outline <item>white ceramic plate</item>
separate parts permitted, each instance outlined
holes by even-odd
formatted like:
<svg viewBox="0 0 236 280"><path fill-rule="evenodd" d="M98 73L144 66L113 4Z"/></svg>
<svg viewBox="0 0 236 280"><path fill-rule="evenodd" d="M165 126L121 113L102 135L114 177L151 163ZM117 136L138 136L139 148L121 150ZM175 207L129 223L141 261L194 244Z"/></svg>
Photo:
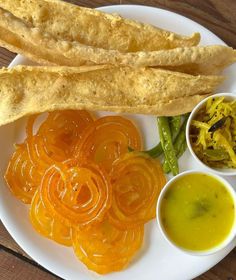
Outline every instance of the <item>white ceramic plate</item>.
<svg viewBox="0 0 236 280"><path fill-rule="evenodd" d="M144 247L124 272L112 273L105 276L100 276L87 270L85 266L76 259L72 249L55 244L51 241L41 237L35 232L30 224L28 217L28 208L12 196L6 186L2 175L5 170L8 161L13 149L13 143L18 142L24 138L24 132L25 119L0 128L0 144L1 150L0 154L1 158L0 165L1 172L0 183L0 212L2 221L10 233L19 245L36 261L44 267L64 279L73 280L81 279L85 280L90 279L99 279L114 280L118 279L127 280L134 279L138 280L171 279L178 280L191 279L201 274L213 266L227 255L236 245L236 239L225 249L219 253L210 256L198 257L188 255L181 252L171 246L165 241L157 227L155 220L146 225L145 230L145 238ZM134 19L151 24L186 35L199 31L202 36L202 44L224 44L218 37L200 25L184 17L174 13L163 10L150 7L140 6L123 5L117 6L102 7L101 10L111 13L118 13L125 17ZM150 116L140 116L130 115L127 117L136 120L145 138L146 147L150 147L158 141L156 122L155 118ZM236 65L229 67L226 72L228 79L227 81L218 92L236 91L236 80L235 82ZM187 151L180 161L180 171L191 169L203 169L194 160ZM27 64L30 62L19 56L10 65ZM236 185L236 179L231 177L225 178Z"/></svg>

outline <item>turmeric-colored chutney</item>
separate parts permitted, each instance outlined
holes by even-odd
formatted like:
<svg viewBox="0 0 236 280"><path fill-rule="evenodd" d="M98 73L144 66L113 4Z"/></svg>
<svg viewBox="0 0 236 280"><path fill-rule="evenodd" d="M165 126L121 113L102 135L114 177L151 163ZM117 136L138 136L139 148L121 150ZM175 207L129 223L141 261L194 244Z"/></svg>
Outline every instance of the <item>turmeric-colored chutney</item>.
<svg viewBox="0 0 236 280"><path fill-rule="evenodd" d="M158 212L159 224L161 225L162 231L171 242L178 247L190 251L207 252L214 248L220 247L231 236L232 240L235 229L236 214L235 203L235 192L229 184L218 176L199 172L186 172L167 184L167 188L161 196L159 200Z"/></svg>

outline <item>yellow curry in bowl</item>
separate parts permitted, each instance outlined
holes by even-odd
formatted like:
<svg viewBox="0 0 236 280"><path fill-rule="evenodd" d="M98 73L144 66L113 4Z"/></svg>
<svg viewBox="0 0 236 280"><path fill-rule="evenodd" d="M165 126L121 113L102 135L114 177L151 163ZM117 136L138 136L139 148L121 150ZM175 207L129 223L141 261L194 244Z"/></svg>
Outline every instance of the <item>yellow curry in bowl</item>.
<svg viewBox="0 0 236 280"><path fill-rule="evenodd" d="M187 172L181 174L172 180L166 185L166 189L162 195L159 202L158 213L159 223L165 236L171 243L184 250L195 252L210 252L216 248L220 248L228 239L232 239L236 219L235 208L235 194L232 188L217 176L199 172Z"/></svg>

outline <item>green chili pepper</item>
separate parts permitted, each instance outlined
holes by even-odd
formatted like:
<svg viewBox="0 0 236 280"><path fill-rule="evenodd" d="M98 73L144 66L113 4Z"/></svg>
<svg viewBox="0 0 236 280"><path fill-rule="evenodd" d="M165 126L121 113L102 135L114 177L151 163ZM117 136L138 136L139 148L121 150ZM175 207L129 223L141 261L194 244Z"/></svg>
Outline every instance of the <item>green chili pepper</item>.
<svg viewBox="0 0 236 280"><path fill-rule="evenodd" d="M177 134L178 134L181 127L181 116L174 116L176 117L171 117L169 118L170 122L171 130L172 139L174 139ZM158 144L151 149L142 152L148 153L147 154L149 155L154 158L155 158L161 155L163 152L162 146L160 142Z"/></svg>
<svg viewBox="0 0 236 280"><path fill-rule="evenodd" d="M177 158L180 158L185 151L187 147L185 134L186 126L189 115L190 114L186 114L184 117L184 121L178 134L174 142L174 147L175 153ZM169 173L171 170L170 166L169 165L168 160L165 158L163 165L163 169L165 173Z"/></svg>
<svg viewBox="0 0 236 280"><path fill-rule="evenodd" d="M169 117L170 129L171 129L172 139L174 140L175 138L178 134L180 130L181 126L181 115L177 116Z"/></svg>
<svg viewBox="0 0 236 280"><path fill-rule="evenodd" d="M162 154L163 152L162 146L160 142L157 145L152 148L151 149L142 151L142 152L147 154L153 158L156 158ZM135 151L130 147L128 147L128 151L130 152Z"/></svg>
<svg viewBox="0 0 236 280"><path fill-rule="evenodd" d="M155 158L161 155L163 152L162 146L160 142L158 144L151 149L149 150L143 151L152 157Z"/></svg>
<svg viewBox="0 0 236 280"><path fill-rule="evenodd" d="M163 152L163 150L160 141L158 144L151 149L149 150L145 150L141 152L145 153L154 158L156 158L162 154ZM128 151L131 152L135 150L130 147L128 147Z"/></svg>
<svg viewBox="0 0 236 280"><path fill-rule="evenodd" d="M158 124L160 140L161 142L162 148L164 152L165 157L174 176L178 174L179 172L178 163L174 148L172 141L170 128L168 118L166 117L159 117L158 120Z"/></svg>
<svg viewBox="0 0 236 280"><path fill-rule="evenodd" d="M184 141L181 146L178 154L177 155L177 159L179 159L184 153L186 151L187 145L186 141ZM168 162L165 160L164 159L163 167L163 171L167 174L171 172Z"/></svg>
<svg viewBox="0 0 236 280"><path fill-rule="evenodd" d="M172 139L174 139L179 132L179 131L181 127L181 116L174 116L169 118L170 122L171 130ZM161 155L163 152L162 146L160 142L158 144L151 149L150 150L142 151L148 154L152 157L155 158Z"/></svg>
<svg viewBox="0 0 236 280"><path fill-rule="evenodd" d="M177 158L180 158L184 153L186 151L187 145L186 141L184 141L181 146L178 155L177 153Z"/></svg>

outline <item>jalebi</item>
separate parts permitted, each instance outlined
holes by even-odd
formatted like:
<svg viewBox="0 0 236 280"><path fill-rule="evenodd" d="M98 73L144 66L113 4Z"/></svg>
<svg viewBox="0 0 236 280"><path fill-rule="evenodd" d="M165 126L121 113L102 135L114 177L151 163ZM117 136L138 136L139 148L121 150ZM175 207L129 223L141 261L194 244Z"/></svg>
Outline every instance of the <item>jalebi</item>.
<svg viewBox="0 0 236 280"><path fill-rule="evenodd" d="M156 205L158 196L162 188L165 184L166 180L159 161L153 159L144 153L136 152L125 154L125 155L113 163L111 175L111 181L113 194L112 199L112 205L109 211L109 219L112 224L121 229L129 229L145 223L156 216Z"/></svg>
<svg viewBox="0 0 236 280"><path fill-rule="evenodd" d="M19 199L24 203L29 204L36 190L39 186L41 179L41 177L37 171L36 167L34 165L31 161L25 144L22 144L17 146L16 150L12 156L10 160L5 174L5 178L11 192Z"/></svg>
<svg viewBox="0 0 236 280"><path fill-rule="evenodd" d="M141 150L141 142L140 135L137 129L131 121L122 117L118 116L106 116L98 119L84 131L76 149L75 150L75 155L80 161L89 160L102 165L109 172L113 161L123 154L128 152L129 147L135 150Z"/></svg>
<svg viewBox="0 0 236 280"><path fill-rule="evenodd" d="M75 227L94 224L101 221L104 215L111 205L111 193L112 191L109 178L103 170L92 163L88 164L84 164L81 166L72 166L69 164L54 165L47 170L42 180L40 188L40 194L42 201L49 212L63 223L69 226L75 226Z"/></svg>
<svg viewBox="0 0 236 280"><path fill-rule="evenodd" d="M26 129L26 140L21 144L16 146L16 150L10 160L5 176L8 185L12 193L25 203L31 203L30 210L30 219L33 226L38 233L60 244L73 247L78 258L90 269L102 274L123 269L130 261L142 244L145 223L155 217L157 197L166 181L160 163L141 152L141 141L139 132L132 122L120 116L109 116L94 120L87 111L70 111L50 112L36 132L38 115L29 118Z"/></svg>
<svg viewBox="0 0 236 280"><path fill-rule="evenodd" d="M105 219L102 223L85 230L74 230L72 235L73 243L74 250L79 259L90 269L98 273L102 274L123 269L130 261L134 255L141 246L143 241L144 229L143 225L129 230L122 231L116 228L110 224L108 220Z"/></svg>
<svg viewBox="0 0 236 280"><path fill-rule="evenodd" d="M80 138L82 132L89 124L93 123L93 119L91 115L86 111L80 110L82 111L65 110L67 111L61 111L49 113L48 117L42 124L36 134L33 133L33 129L36 116L30 117L27 126L27 137L26 141L30 157L33 162L38 166L38 170L45 171L48 167L56 162L61 162L71 157L73 148Z"/></svg>
<svg viewBox="0 0 236 280"><path fill-rule="evenodd" d="M32 200L30 210L30 219L33 226L37 232L46 237L51 239L60 244L67 246L71 246L72 242L71 237L72 231L71 227L66 226L63 224L58 220L51 216L47 210L44 206L40 198L39 192L37 190Z"/></svg>
<svg viewBox="0 0 236 280"><path fill-rule="evenodd" d="M30 203L35 191L40 184L41 178L48 167L56 162L60 162L65 160L70 157L74 146L80 138L82 132L89 124L93 123L93 119L89 113L83 110L79 111L68 110L49 113L48 117L42 124L36 134L33 133L34 125L37 115L30 117L27 123L26 132L27 136L23 144L17 145L17 149L10 160L5 176L8 185L13 194L25 203Z"/></svg>

